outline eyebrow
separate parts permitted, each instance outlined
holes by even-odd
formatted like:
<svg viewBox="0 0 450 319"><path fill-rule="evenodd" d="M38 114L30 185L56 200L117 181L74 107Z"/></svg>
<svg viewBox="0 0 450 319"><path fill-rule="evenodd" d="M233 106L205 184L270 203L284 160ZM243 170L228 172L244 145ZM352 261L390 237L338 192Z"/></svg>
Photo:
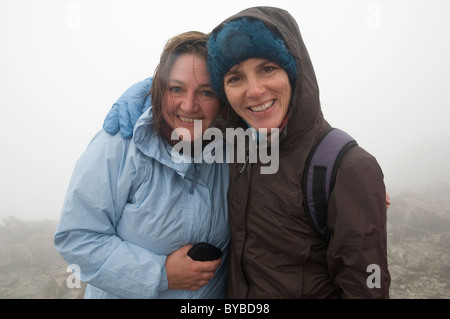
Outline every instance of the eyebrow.
<svg viewBox="0 0 450 319"><path fill-rule="evenodd" d="M179 80L173 79L169 79L168 83L170 84L177 83L175 84L180 84L184 85L184 82L183 82Z"/></svg>
<svg viewBox="0 0 450 319"><path fill-rule="evenodd" d="M186 84L182 81L174 79L169 79L168 83L171 84L175 84L184 85ZM212 87L210 83L206 83L202 84L196 83L200 85L198 86L201 88L209 87Z"/></svg>
<svg viewBox="0 0 450 319"><path fill-rule="evenodd" d="M230 74L235 74L239 71L237 69L239 68L239 64L237 64L235 65L228 70L225 74L225 75Z"/></svg>
<svg viewBox="0 0 450 319"><path fill-rule="evenodd" d="M239 72L238 69L240 65L240 63L239 63L230 68L230 70L225 73L225 75L230 74L237 74ZM277 64L277 63L265 58L261 58L264 60L255 67L257 67L259 68L267 64L269 64L273 63Z"/></svg>

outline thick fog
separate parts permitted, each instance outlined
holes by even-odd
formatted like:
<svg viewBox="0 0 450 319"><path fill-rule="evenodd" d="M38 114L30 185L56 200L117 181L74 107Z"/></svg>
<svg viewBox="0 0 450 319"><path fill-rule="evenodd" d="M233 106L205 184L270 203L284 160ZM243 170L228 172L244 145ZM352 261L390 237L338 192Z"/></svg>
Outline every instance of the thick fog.
<svg viewBox="0 0 450 319"><path fill-rule="evenodd" d="M190 30L209 31L224 19L245 8L258 5L271 5L286 9L296 18L315 68L321 92L322 109L327 120L334 126L345 130L358 140L360 145L377 158L384 172L387 189L393 195L403 190L420 192L431 183L450 180L450 110L450 19L450 0L353 0L261 1L239 0L218 1L80 0L0 0L0 137L1 201L0 218L11 215L27 220L58 219L74 164L95 133L101 129L105 115L116 100L129 86L152 75L165 41L176 34Z"/></svg>

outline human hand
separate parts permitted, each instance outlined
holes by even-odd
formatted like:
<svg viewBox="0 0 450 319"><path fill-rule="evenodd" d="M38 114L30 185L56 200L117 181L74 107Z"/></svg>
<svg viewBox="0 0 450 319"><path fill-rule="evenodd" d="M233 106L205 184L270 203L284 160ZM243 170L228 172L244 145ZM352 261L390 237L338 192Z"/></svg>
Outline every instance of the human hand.
<svg viewBox="0 0 450 319"><path fill-rule="evenodd" d="M388 209L391 204L391 202L389 194L386 192L386 210L388 210Z"/></svg>
<svg viewBox="0 0 450 319"><path fill-rule="evenodd" d="M152 77L150 77L133 85L127 89L112 107L105 119L103 125L104 130L111 135L117 134L120 130L123 137L126 138L131 138L133 134L133 129L138 119L151 105L151 96L148 94L150 90L152 82Z"/></svg>
<svg viewBox="0 0 450 319"><path fill-rule="evenodd" d="M214 276L216 270L219 266L221 262L221 259L210 261L195 261L186 254L192 246L189 244L178 249L168 256L166 262L166 269L169 289L177 289L196 290L207 284Z"/></svg>

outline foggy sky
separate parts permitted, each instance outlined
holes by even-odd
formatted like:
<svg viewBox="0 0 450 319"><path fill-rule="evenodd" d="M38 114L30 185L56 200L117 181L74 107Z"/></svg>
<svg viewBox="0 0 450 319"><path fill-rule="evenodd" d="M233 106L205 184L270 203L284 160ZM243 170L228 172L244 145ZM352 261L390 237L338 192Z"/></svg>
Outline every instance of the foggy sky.
<svg viewBox="0 0 450 319"><path fill-rule="evenodd" d="M176 34L189 30L210 31L225 18L245 8L258 5L271 5L286 9L296 18L313 62L319 84L324 115L331 125L345 130L355 138L359 144L377 158L383 170L388 191L393 195L403 190L420 191L431 183L450 180L449 122L450 92L450 23L448 19L450 0L394 0L376 1L352 0L260 1L238 0L217 1L75 0L0 0L0 103L1 189L0 218L11 215L24 219L58 219L73 167L95 133L101 129L104 118L111 106L129 86L152 75L165 41Z"/></svg>

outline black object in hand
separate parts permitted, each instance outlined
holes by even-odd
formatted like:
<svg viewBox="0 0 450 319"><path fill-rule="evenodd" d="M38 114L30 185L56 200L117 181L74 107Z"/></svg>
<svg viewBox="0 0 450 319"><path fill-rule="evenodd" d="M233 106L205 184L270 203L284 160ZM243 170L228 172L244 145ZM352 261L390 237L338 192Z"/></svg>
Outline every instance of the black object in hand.
<svg viewBox="0 0 450 319"><path fill-rule="evenodd" d="M218 248L208 243L204 242L201 242L196 244L189 250L187 254L194 260L199 261L212 261L220 258L222 254L222 251Z"/></svg>

